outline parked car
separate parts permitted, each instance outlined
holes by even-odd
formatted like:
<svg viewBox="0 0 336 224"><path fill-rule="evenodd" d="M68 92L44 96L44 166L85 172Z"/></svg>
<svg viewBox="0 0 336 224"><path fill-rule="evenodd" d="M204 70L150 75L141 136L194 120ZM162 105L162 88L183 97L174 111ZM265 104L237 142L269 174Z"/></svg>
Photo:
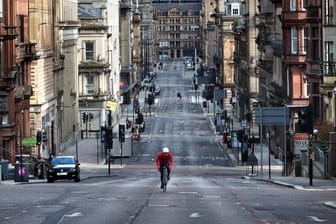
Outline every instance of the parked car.
<svg viewBox="0 0 336 224"><path fill-rule="evenodd" d="M80 168L79 166L80 164L74 156L56 156L58 157L53 157L50 162L50 164L47 171L47 180L50 184L50 182L54 182L56 180L72 179L76 182L80 182Z"/></svg>
<svg viewBox="0 0 336 224"><path fill-rule="evenodd" d="M143 87L148 87L153 83L151 83L153 78L151 77L147 77L145 78L144 78L141 84Z"/></svg>
<svg viewBox="0 0 336 224"><path fill-rule="evenodd" d="M156 87L154 91L155 96L159 96L160 94L160 88L158 87Z"/></svg>
<svg viewBox="0 0 336 224"><path fill-rule="evenodd" d="M193 63L188 63L186 64L187 70L191 70L195 67L191 64Z"/></svg>

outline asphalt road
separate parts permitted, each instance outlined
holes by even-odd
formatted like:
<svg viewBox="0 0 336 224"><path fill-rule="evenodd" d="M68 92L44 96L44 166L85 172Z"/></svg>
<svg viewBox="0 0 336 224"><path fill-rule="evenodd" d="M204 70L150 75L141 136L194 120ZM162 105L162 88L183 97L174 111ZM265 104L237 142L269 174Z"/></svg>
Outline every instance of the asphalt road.
<svg viewBox="0 0 336 224"><path fill-rule="evenodd" d="M161 89L161 94L156 100L151 112L145 116L146 124L146 132L141 134L141 141L134 143L134 156L123 159L123 166L117 167L118 158L116 158L111 175L106 175L106 165L99 164L94 166L95 159L94 148L92 155L92 167L82 163L82 171L90 172L90 176L77 183L70 181L57 181L53 183L44 182L16 185L0 185L0 222L5 224L32 223L51 224L49 223L66 224L74 223L89 224L96 223L137 224L168 223L198 224L210 223L214 224L233 223L334 223L336 216L336 211L322 205L321 201L326 201L335 196L335 192L323 191L301 191L251 179L240 178L246 173L246 167L234 167L229 156L213 134L208 121L191 90L193 71L184 71L182 62L171 62L164 66L164 71L159 73L155 82ZM175 164L168 186L167 192L162 192L160 188L159 174L155 168L154 163L155 156L163 146L168 146L174 154ZM176 96L179 91L183 97L180 101ZM177 70L173 69L177 64Z"/></svg>

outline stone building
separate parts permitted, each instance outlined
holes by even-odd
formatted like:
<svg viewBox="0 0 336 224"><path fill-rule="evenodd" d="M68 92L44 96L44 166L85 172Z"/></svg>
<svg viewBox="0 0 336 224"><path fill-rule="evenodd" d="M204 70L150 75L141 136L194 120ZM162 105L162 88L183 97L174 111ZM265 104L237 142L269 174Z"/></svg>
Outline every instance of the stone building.
<svg viewBox="0 0 336 224"><path fill-rule="evenodd" d="M30 98L33 94L31 80L31 64L38 56L35 50L36 43L31 42L29 38L29 23L28 19L29 9L28 1L0 1L0 150L0 159L8 160L14 163L16 155L32 153L32 146L23 143L23 139L34 137L35 133L34 127L31 127L29 120Z"/></svg>
<svg viewBox="0 0 336 224"><path fill-rule="evenodd" d="M201 1L197 1L173 2L161 1L153 1L154 13L156 20L155 28L156 32L155 41L158 45L158 53L159 59L180 59L186 56L195 56L195 49L200 53L200 14L202 7Z"/></svg>
<svg viewBox="0 0 336 224"><path fill-rule="evenodd" d="M119 102L119 70L120 64L118 63L119 55L119 6L116 1L106 1L104 2L92 0L94 1L79 1L78 10L78 15L81 25L79 29L78 38L79 55L78 56L78 83L79 103L80 121L81 137L95 136L100 130L101 126L111 126L116 122L119 112L118 100Z"/></svg>
<svg viewBox="0 0 336 224"><path fill-rule="evenodd" d="M77 1L66 0L61 1L37 0L29 2L29 10L30 38L32 42L36 43L36 52L38 59L34 61L31 68L34 93L30 101L31 106L30 111L30 122L35 133L40 130L46 137L38 147L39 154L43 157L48 157L49 153L55 155L68 145L74 143L79 126L78 120L77 69L77 38L78 34Z"/></svg>

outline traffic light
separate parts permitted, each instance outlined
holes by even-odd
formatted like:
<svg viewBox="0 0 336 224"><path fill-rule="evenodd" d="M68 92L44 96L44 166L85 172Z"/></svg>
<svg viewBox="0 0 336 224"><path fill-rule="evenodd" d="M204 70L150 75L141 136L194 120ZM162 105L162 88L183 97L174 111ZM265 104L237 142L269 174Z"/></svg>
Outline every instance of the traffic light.
<svg viewBox="0 0 336 224"><path fill-rule="evenodd" d="M302 133L312 133L313 131L313 117L311 105L309 105L309 106L298 111L298 117L297 128L297 132Z"/></svg>
<svg viewBox="0 0 336 224"><path fill-rule="evenodd" d="M42 142L47 142L47 133L48 132L44 131L42 133Z"/></svg>
<svg viewBox="0 0 336 224"><path fill-rule="evenodd" d="M42 139L42 132L41 131L37 131L36 138L36 143L37 145L41 145Z"/></svg>
<svg viewBox="0 0 336 224"><path fill-rule="evenodd" d="M108 149L112 149L113 145L113 142L112 129L113 128L109 127L105 129L105 136L106 148Z"/></svg>
<svg viewBox="0 0 336 224"><path fill-rule="evenodd" d="M139 112L138 115L138 117L136 119L136 124L142 124L143 122L143 114Z"/></svg>
<svg viewBox="0 0 336 224"><path fill-rule="evenodd" d="M82 119L83 123L86 123L88 119L88 115L85 111L83 114L82 112Z"/></svg>
<svg viewBox="0 0 336 224"><path fill-rule="evenodd" d="M88 116L88 121L92 121L94 116L93 117L93 113L89 113Z"/></svg>
<svg viewBox="0 0 336 224"><path fill-rule="evenodd" d="M119 142L124 142L125 140L125 125L120 124L119 127Z"/></svg>
<svg viewBox="0 0 336 224"><path fill-rule="evenodd" d="M154 103L154 95L153 94L149 94L148 97L148 103L149 105L153 105Z"/></svg>

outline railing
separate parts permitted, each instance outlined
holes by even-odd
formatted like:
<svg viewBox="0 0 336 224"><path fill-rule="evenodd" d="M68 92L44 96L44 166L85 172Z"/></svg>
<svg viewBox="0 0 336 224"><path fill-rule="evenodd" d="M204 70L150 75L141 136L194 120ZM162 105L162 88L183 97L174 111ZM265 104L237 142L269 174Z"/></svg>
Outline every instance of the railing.
<svg viewBox="0 0 336 224"><path fill-rule="evenodd" d="M328 161L326 161L326 155L325 150L324 150L320 147L315 145L315 146L312 147L312 153L314 172L314 176L317 176L326 178L328 175L328 169L327 165ZM309 165L309 151L301 151L301 166L304 167L308 167ZM316 173L316 171L319 171L319 173Z"/></svg>
<svg viewBox="0 0 336 224"><path fill-rule="evenodd" d="M323 70L323 75L335 76L336 74L336 62L332 61L327 62L325 61L324 60L322 68Z"/></svg>

